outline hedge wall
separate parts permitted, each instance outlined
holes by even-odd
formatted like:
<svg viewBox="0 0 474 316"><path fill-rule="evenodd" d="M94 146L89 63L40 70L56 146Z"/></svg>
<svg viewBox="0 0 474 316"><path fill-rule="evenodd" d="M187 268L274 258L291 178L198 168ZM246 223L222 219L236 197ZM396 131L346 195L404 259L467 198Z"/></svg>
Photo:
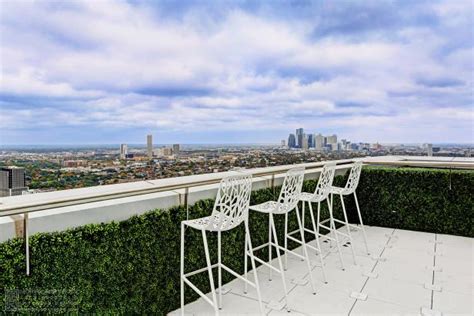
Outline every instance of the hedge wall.
<svg viewBox="0 0 474 316"><path fill-rule="evenodd" d="M446 234L459 235L470 237L474 237L474 171L437 169L405 168L364 168L357 191L363 219L366 224L371 225Z"/></svg>
<svg viewBox="0 0 474 316"><path fill-rule="evenodd" d="M184 207L176 207L169 210L156 210L119 222L89 225L62 232L37 234L30 237L32 276L25 277L25 259L22 239L14 239L0 244L0 311L42 311L57 312L74 311L82 313L150 313L162 315L179 307L179 264L180 222L186 218ZM372 225L464 235L474 237L472 189L474 185L474 172L403 169L383 169L365 168L358 189L359 199L365 222ZM243 274L243 255L244 239L243 228L223 234L223 262ZM190 228L186 234L186 270L192 270L205 266L201 235ZM251 212L250 227L254 246L263 243L268 235L268 224L266 215ZM208 215L212 209L213 200L204 200L190 207L190 217L195 218ZM278 188L257 191L252 194L252 204L274 199L278 192ZM205 273L193 277L192 281L205 291L209 291L208 280ZM208 234L212 259L216 262L216 234ZM190 302L199 296L187 288L185 301ZM354 201L348 201L349 218L354 218ZM315 181L306 181L304 191L314 190ZM283 232L283 216L278 216L277 222L279 233ZM296 229L294 213L290 222L291 229ZM224 282L230 281L233 277L223 272ZM344 177L338 177L335 182L340 185L344 183ZM266 257L264 248L260 256ZM336 203L337 213L341 208ZM328 214L324 209L323 218Z"/></svg>

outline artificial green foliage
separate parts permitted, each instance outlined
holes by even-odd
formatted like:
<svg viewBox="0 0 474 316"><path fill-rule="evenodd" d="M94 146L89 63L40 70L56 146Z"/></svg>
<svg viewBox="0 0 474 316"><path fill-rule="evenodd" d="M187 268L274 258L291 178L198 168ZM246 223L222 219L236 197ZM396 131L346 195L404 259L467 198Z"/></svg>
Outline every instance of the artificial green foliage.
<svg viewBox="0 0 474 316"><path fill-rule="evenodd" d="M474 237L474 171L459 170L408 168L378 168L372 167L363 169L357 192L363 219L365 224L403 229ZM351 219L354 220L354 206L352 201L351 206Z"/></svg>
<svg viewBox="0 0 474 316"><path fill-rule="evenodd" d="M25 260L23 240L13 239L0 244L0 312L20 306L26 311L132 314L138 313L163 315L179 307L180 231L180 222L186 219L186 209L181 206L166 210L156 210L119 222L89 225L62 232L37 234L30 237L31 257L31 276L25 276ZM365 224L460 235L474 237L472 189L474 185L474 172L408 169L364 168L357 192ZM239 273L243 273L244 231L242 225L238 228L223 234L223 262ZM189 228L186 232L185 253L186 272L206 266L201 233ZM250 212L250 228L254 247L268 241L268 215ZM22 300L12 307L5 299L5 293L12 289L33 290L37 295L28 300ZM189 208L190 219L209 215L213 205L213 200L202 200ZM276 198L280 188L260 190L252 193L251 204L256 204ZM190 278L204 293L210 290L207 272ZM213 263L217 260L217 239L215 233L207 233ZM284 215L276 215L276 224L281 242L283 233ZM346 198L350 221L356 220L353 199ZM187 302L197 299L198 295L186 287L185 297ZM316 185L316 181L305 181L303 190L311 193ZM295 212L290 213L290 230L297 229ZM334 213L341 219L341 208L336 195ZM335 179L335 185L343 186L347 177L340 176ZM268 254L266 247L257 253L264 260ZM224 282L231 281L234 277L223 271ZM327 207L323 203L321 219L327 218ZM312 223L306 206L306 226ZM54 289L60 293L52 296L43 293ZM58 307L58 296L66 301ZM315 237L310 234L306 234L307 241ZM296 243L289 243L290 247L295 247Z"/></svg>

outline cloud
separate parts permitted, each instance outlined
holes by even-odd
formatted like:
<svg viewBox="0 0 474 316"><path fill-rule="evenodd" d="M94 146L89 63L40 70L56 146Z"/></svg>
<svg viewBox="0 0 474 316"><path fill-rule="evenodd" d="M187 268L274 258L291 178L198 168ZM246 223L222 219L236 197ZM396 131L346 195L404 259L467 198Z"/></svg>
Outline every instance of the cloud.
<svg viewBox="0 0 474 316"><path fill-rule="evenodd" d="M2 4L0 29L1 33L0 121L2 125L2 142L32 143L35 129L54 138L58 130L76 131L68 139L74 142L90 142L79 129L93 128L103 132L113 130L124 141L138 141L130 130L170 131L168 137L179 134L193 142L225 142L229 135L254 135L254 142L275 142L300 125L314 132L336 133L356 141L472 141L472 114L473 64L472 4L468 1L424 1L409 5L403 2L341 2L299 1L270 5L264 2L225 2L209 4L200 1L170 2L126 2L106 1L47 2L11 1ZM424 125L429 131L420 133Z"/></svg>

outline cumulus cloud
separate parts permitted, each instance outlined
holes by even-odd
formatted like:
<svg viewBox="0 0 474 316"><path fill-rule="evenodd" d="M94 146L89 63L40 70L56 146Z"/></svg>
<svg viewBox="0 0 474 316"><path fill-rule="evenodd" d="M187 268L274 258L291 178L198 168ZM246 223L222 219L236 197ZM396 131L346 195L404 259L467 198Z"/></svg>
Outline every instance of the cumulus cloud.
<svg viewBox="0 0 474 316"><path fill-rule="evenodd" d="M226 136L253 134L253 142L275 142L297 127L324 133L336 132L355 141L420 142L473 141L473 42L472 1L418 2L414 5L381 1L367 3L300 1L272 5L256 2L227 2L210 4L188 1L181 3L158 2L78 1L65 2L7 1L2 3L0 28L1 36L0 120L2 127L1 143L31 143L35 131L56 136L59 130L68 130L67 140L74 142L94 142L83 132L85 127L103 132L112 130L123 141L142 141L135 135L149 131L166 134L170 142L181 137L195 143L232 141Z"/></svg>

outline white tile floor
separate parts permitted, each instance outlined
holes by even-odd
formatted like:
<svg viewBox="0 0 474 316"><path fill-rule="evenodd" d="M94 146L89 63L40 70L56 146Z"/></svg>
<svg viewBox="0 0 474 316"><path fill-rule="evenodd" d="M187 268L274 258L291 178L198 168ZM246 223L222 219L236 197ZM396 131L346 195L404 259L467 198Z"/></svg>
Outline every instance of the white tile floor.
<svg viewBox="0 0 474 316"><path fill-rule="evenodd" d="M474 239L463 237L375 227L366 227L371 256L367 255L364 250L362 235L358 230L352 232L356 254L357 266L353 263L350 248L342 246L343 256L346 267L345 271L341 271L339 258L335 247L330 248L328 243L323 243L322 247L327 251L324 257L328 284L324 284L318 257L311 251L312 273L316 281L316 295L312 295L306 264L290 255L286 276L289 288L288 305L290 312L265 308L267 315L414 315L474 315ZM243 294L243 281L235 280L225 285L230 291L223 296L223 308L220 315L258 315L259 310L256 292L250 286L248 294ZM268 276L268 268L258 267L258 272L263 299L265 307L271 300L284 301L284 293L280 277L275 272L271 282ZM185 315L214 315L212 307L202 298L185 306ZM360 292L367 295L367 300L358 300L350 297L352 292ZM290 281L295 278L305 280L307 284L295 284ZM169 314L180 315L180 309ZM365 275L372 271L371 278Z"/></svg>

